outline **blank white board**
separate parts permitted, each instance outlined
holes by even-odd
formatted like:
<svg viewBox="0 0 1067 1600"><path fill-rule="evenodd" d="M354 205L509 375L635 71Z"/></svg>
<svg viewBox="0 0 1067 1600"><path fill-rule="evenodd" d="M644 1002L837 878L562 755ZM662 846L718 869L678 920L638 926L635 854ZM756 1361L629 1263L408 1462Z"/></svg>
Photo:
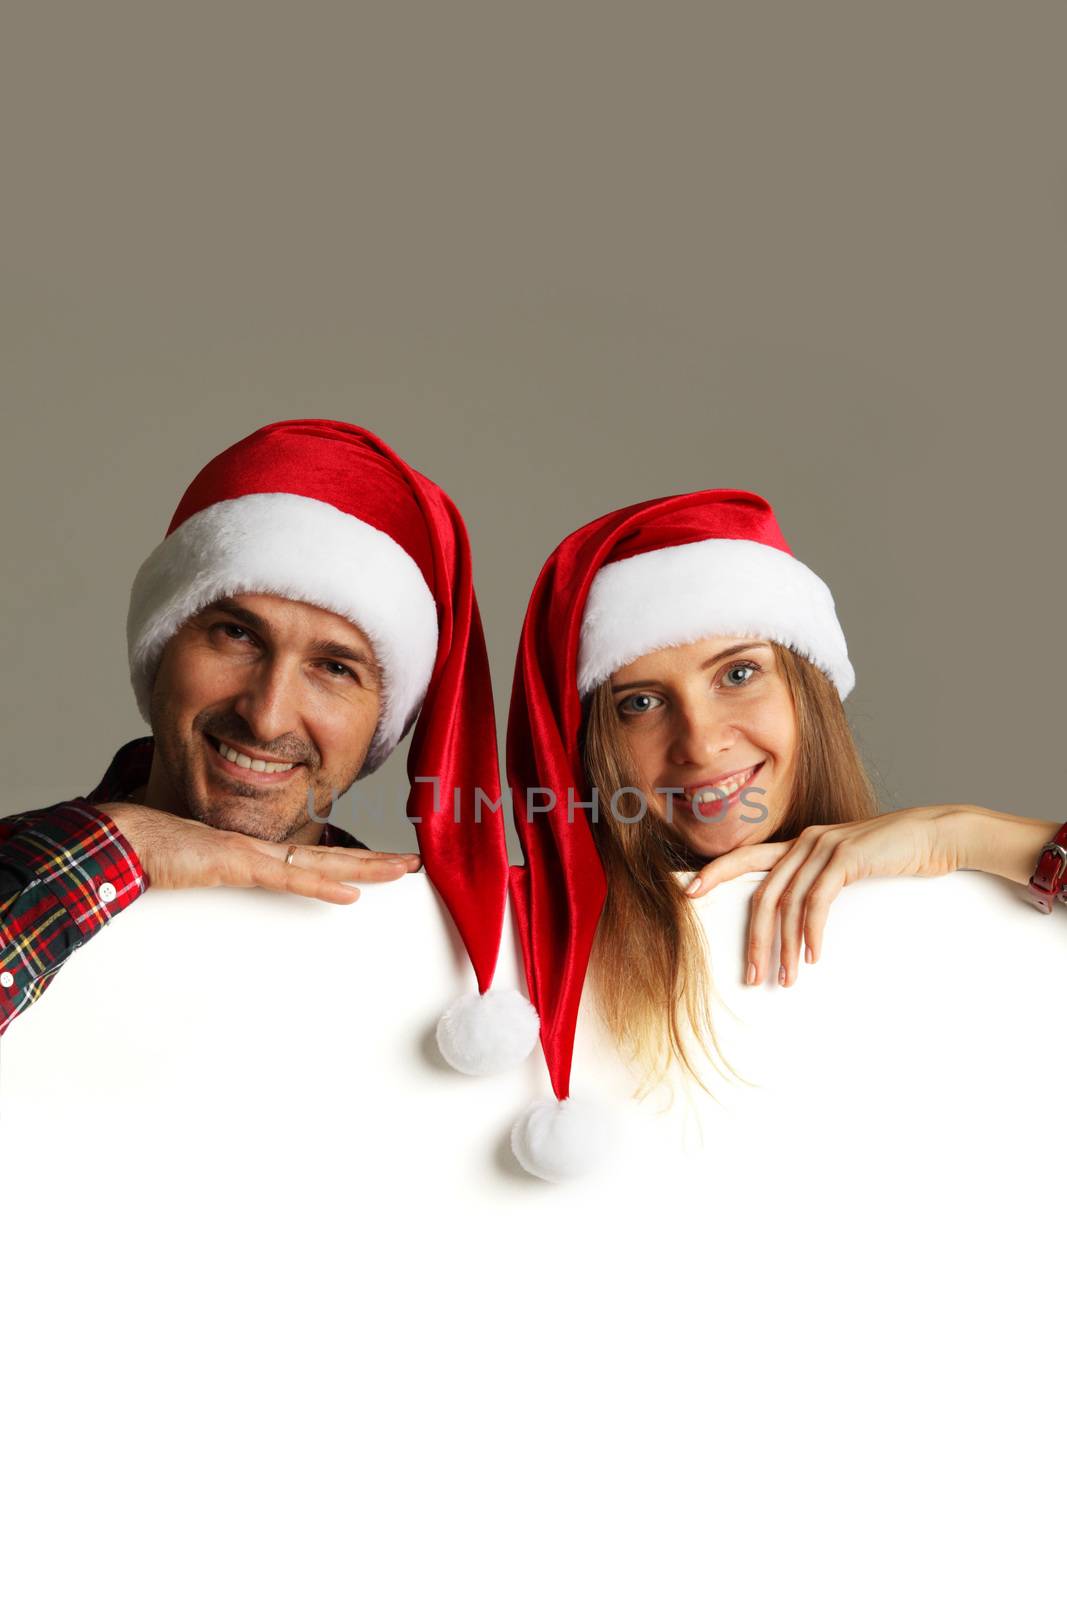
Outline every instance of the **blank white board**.
<svg viewBox="0 0 1067 1600"><path fill-rule="evenodd" d="M540 1054L505 1076L465 1079L437 1061L432 1028L446 1003L474 980L425 875L366 889L357 905L339 908L258 891L151 891L67 963L43 998L0 1039L0 1589L5 1597L395 1597L452 1590L467 1596L845 1597L1063 1595L1067 1339L1060 1246L1067 1218L1067 1035L1062 1024L1067 912L1040 917L1017 887L967 871L936 880L875 880L846 888L831 909L823 958L788 990L740 984L752 873L698 903L709 941L723 1048L752 1086L705 1071L714 1092L632 1099L634 1081L583 1004L572 1091L614 1103L623 1138L603 1172L563 1186L528 1178L507 1146L512 1118L549 1083ZM517 980L509 927L498 982Z"/></svg>

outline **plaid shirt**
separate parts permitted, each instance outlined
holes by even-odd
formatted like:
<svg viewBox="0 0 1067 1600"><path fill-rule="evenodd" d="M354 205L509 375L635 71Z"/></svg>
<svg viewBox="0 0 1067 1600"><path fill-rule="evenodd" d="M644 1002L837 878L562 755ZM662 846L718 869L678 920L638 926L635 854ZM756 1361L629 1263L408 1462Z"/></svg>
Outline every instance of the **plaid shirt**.
<svg viewBox="0 0 1067 1600"><path fill-rule="evenodd" d="M116 824L92 803L123 800L148 781L154 747L152 736L131 740L117 752L100 783L85 797L0 819L0 1035L15 1017L40 997L67 957L150 886L136 853ZM319 843L330 847L367 848L336 824L325 823Z"/></svg>

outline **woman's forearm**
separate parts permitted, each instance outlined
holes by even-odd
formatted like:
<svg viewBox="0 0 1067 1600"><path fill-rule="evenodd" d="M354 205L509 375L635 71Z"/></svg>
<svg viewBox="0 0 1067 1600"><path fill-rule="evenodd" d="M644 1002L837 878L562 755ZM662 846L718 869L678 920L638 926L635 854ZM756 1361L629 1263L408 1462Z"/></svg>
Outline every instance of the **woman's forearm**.
<svg viewBox="0 0 1067 1600"><path fill-rule="evenodd" d="M1020 817L974 805L961 805L959 809L958 835L960 848L959 867L988 872L1025 886L1033 873L1043 845L1053 837L1062 824L1062 819L1051 821Z"/></svg>

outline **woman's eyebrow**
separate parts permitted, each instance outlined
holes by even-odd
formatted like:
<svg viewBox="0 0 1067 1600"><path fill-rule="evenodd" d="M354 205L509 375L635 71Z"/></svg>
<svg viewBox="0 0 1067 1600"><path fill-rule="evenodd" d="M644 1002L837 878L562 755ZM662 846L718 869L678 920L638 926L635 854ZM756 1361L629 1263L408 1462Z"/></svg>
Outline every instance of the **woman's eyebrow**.
<svg viewBox="0 0 1067 1600"><path fill-rule="evenodd" d="M767 646L767 640L753 640L739 643L731 646L718 653L701 664L700 670L705 670L727 657L744 651L748 651ZM645 686L658 680L633 680L626 683L613 686L612 692L616 693L628 689Z"/></svg>
<svg viewBox="0 0 1067 1600"><path fill-rule="evenodd" d="M736 644L720 652L702 664L701 671L723 659L734 654L769 646L766 640L751 640Z"/></svg>

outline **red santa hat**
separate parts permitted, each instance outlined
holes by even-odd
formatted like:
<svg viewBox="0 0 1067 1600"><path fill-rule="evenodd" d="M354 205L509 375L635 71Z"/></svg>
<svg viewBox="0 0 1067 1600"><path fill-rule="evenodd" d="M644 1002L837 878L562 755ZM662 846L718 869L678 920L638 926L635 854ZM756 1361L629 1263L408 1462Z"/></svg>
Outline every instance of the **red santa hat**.
<svg viewBox="0 0 1067 1600"><path fill-rule="evenodd" d="M508 865L500 798L500 785L491 680L473 584L468 536L459 511L447 494L366 429L327 419L300 419L264 426L214 457L194 479L178 505L164 539L145 560L134 580L126 626L131 678L141 714L149 721L151 687L165 645L188 618L215 601L241 593L268 593L327 609L356 623L372 642L382 674L381 714L360 777L377 769L414 724L406 768L412 781L408 802L426 872L452 916L477 977L478 993L461 997L440 1020L437 1039L446 1059L463 1072L484 1073L526 1058L536 1045L537 1017L517 990L491 991L506 908ZM475 789L487 797L475 821ZM436 778L440 786L418 785L415 778Z"/></svg>
<svg viewBox="0 0 1067 1600"><path fill-rule="evenodd" d="M584 704L594 689L625 664L651 651L720 634L753 636L781 643L819 666L845 699L856 681L830 590L789 548L767 500L742 490L717 489L650 500L599 517L567 537L544 564L530 599L518 650L507 735L507 770L526 866L511 868L512 890L530 998L540 1015L541 1039L554 1098L528 1106L512 1128L512 1150L525 1169L546 1180L575 1176L596 1164L612 1131L607 1109L570 1097L572 1055L579 1005L607 883L586 810L590 789L578 749Z"/></svg>

